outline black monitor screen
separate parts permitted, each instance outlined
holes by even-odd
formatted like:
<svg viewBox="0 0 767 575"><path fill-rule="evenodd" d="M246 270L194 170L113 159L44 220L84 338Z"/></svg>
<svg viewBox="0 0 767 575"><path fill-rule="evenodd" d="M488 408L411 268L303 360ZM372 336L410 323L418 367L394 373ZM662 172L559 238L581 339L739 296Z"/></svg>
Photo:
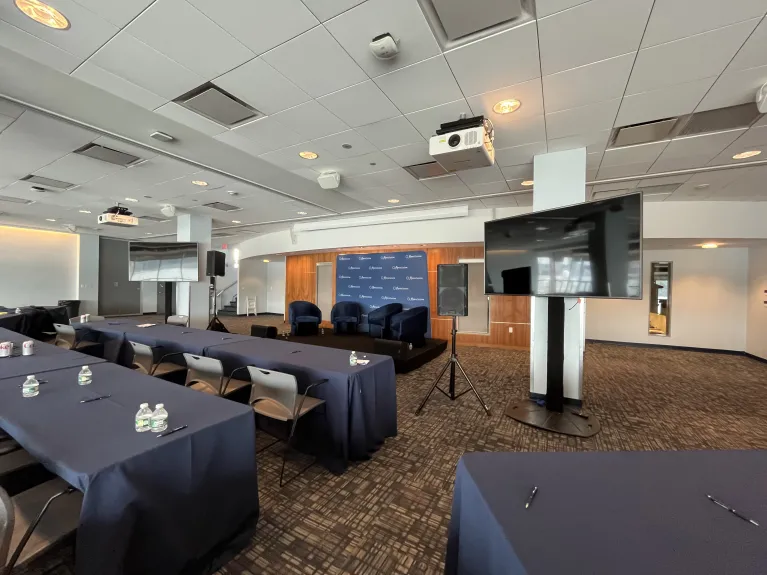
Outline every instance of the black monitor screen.
<svg viewBox="0 0 767 575"><path fill-rule="evenodd" d="M642 199L640 193L632 194L509 218L485 222L485 290L487 294L642 299L641 264Z"/></svg>

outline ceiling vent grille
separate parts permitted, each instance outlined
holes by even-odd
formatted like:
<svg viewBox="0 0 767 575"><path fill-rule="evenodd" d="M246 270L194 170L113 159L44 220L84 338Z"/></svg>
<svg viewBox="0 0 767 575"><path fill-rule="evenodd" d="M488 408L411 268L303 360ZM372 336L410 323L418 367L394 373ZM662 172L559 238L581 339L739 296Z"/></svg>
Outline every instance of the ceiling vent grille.
<svg viewBox="0 0 767 575"><path fill-rule="evenodd" d="M166 218L150 215L145 215L143 216L138 216L139 219L144 221L157 222L165 222L170 221Z"/></svg>
<svg viewBox="0 0 767 575"><path fill-rule="evenodd" d="M647 195L655 195L670 194L677 190L683 183L672 183L670 184L653 185L645 186L641 186L637 187L635 191L640 191Z"/></svg>
<svg viewBox="0 0 767 575"><path fill-rule="evenodd" d="M137 162L142 161L140 157L103 146L95 144L89 144L84 147L77 150L74 153L123 167L127 167Z"/></svg>
<svg viewBox="0 0 767 575"><path fill-rule="evenodd" d="M243 209L236 206L229 204L221 202L210 202L212 203L203 204L203 206L209 208L228 212L233 211L237 211Z"/></svg>
<svg viewBox="0 0 767 575"><path fill-rule="evenodd" d="M449 174L437 161L408 166L404 168L407 171L417 179L423 180L447 175Z"/></svg>
<svg viewBox="0 0 767 575"><path fill-rule="evenodd" d="M200 115L219 124L230 127L261 117L262 113L211 83L208 83L186 94L175 100L175 102Z"/></svg>
<svg viewBox="0 0 767 575"><path fill-rule="evenodd" d="M610 141L609 147L620 147L655 142L665 140L673 137L675 130L678 128L679 118L668 118L660 120L630 125L617 128L613 130Z"/></svg>
<svg viewBox="0 0 767 575"><path fill-rule="evenodd" d="M213 231L212 233L212 237L218 238L233 237L235 234L224 232L219 232Z"/></svg>
<svg viewBox="0 0 767 575"><path fill-rule="evenodd" d="M35 200L31 200L13 197L7 196L0 196L0 201L4 202L20 204L27 205L33 204Z"/></svg>
<svg viewBox="0 0 767 575"><path fill-rule="evenodd" d="M694 113L690 115L680 134L684 136L723 131L748 127L761 116L756 104L752 102L745 104Z"/></svg>
<svg viewBox="0 0 767 575"><path fill-rule="evenodd" d="M54 179L33 175L28 175L20 180L33 183L48 189L61 190L66 190L75 186L75 184Z"/></svg>

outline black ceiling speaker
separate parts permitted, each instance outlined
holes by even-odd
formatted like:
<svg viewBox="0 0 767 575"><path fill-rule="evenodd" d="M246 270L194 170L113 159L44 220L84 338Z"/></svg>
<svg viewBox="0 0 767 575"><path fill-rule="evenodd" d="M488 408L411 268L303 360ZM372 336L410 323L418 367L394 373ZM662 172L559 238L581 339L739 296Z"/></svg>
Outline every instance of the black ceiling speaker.
<svg viewBox="0 0 767 575"><path fill-rule="evenodd" d="M441 264L437 266L438 315L443 316L468 316L468 264Z"/></svg>

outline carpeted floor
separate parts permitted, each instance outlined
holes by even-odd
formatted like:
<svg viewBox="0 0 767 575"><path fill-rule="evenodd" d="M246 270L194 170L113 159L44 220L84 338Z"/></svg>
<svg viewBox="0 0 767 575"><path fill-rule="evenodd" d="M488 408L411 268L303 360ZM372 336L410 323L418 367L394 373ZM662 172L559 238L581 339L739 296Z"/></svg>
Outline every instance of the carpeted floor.
<svg viewBox="0 0 767 575"><path fill-rule="evenodd" d="M510 398L526 399L529 389L529 368L527 352L465 347L457 349L462 363L492 410L492 417L486 416L471 393L454 403L435 393L421 416L412 414L448 355L442 357L414 371L397 377L399 436L388 440L370 461L355 463L344 475L335 477L317 465L281 490L278 486L279 450L259 455L259 490L262 513L251 546L220 571L218 575L308 575L437 574L442 572L455 469L459 456L468 451L561 451L767 448L767 364L738 356L588 343L584 368L584 410L600 417L603 431L589 439L577 439L534 430L501 415ZM252 318L222 318L232 331L247 333ZM58 568L56 574L69 575L67 567Z"/></svg>

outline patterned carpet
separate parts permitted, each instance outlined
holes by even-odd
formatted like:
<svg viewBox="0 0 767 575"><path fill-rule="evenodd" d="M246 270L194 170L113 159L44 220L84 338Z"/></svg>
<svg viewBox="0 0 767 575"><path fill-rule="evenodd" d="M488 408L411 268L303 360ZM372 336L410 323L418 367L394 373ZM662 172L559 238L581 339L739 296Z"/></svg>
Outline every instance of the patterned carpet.
<svg viewBox="0 0 767 575"><path fill-rule="evenodd" d="M508 400L526 398L529 390L529 368L527 352L467 347L458 347L459 358L493 412L489 418L470 393L453 403L436 392L420 417L413 413L448 355L397 378L399 436L389 439L370 461L355 463L343 476L335 477L317 465L281 490L278 486L280 454L276 448L259 456L259 489L262 512L251 546L217 573L221 575L307 575L438 574L442 572L456 463L466 451L575 451L767 448L767 364L739 356L641 348L592 343L587 345L584 372L584 410L601 418L602 431L590 439L578 439L534 430L501 415ZM222 318L232 331L245 332L254 319ZM69 567L60 565L55 574L70 575Z"/></svg>

